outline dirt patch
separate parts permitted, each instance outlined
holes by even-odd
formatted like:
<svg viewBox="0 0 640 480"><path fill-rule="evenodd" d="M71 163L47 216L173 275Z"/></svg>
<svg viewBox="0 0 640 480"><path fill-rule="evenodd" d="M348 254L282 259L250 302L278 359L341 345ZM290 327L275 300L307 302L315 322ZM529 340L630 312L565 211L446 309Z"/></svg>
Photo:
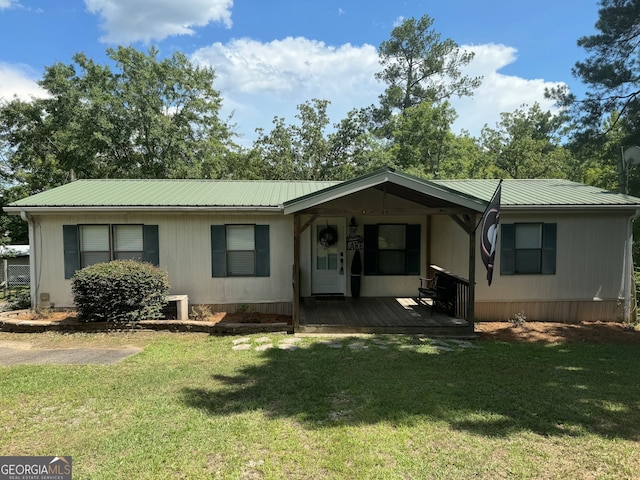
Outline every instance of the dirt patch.
<svg viewBox="0 0 640 480"><path fill-rule="evenodd" d="M483 340L492 340L511 343L516 342L527 342L544 344L559 343L574 343L617 344L640 345L640 330L621 323L609 322L583 322L579 324L568 324L545 322L527 322L519 326L509 322L477 322L475 329L478 337Z"/></svg>
<svg viewBox="0 0 640 480"><path fill-rule="evenodd" d="M216 312L201 316L197 320L216 324L243 323L258 323L262 324L277 323L281 323L292 324L292 317L286 315L274 314L235 312L236 313ZM12 316L13 319L21 320L40 321L49 321L69 323L79 322L76 313L71 311L49 312L45 314L36 312L27 311L23 311Z"/></svg>
<svg viewBox="0 0 640 480"><path fill-rule="evenodd" d="M479 339L506 342L526 342L546 344L557 343L590 343L601 344L608 343L619 344L640 345L640 327L633 328L625 324L613 322L584 322L577 324L567 324L547 322L526 322L519 326L511 322L477 322L475 329ZM238 312L232 313L216 312L199 319L216 324L259 323L265 324L274 323L281 323L292 324L292 317L285 315ZM45 315L26 311L12 318L24 320L47 320L68 323L78 322L74 312L49 312Z"/></svg>
<svg viewBox="0 0 640 480"><path fill-rule="evenodd" d="M292 322L292 317L286 315L274 314L252 313L248 314L244 313L232 313L218 312L220 313L215 313L209 316L206 320L207 321L223 324L232 323L258 323L262 324L277 323L285 323L291 326Z"/></svg>

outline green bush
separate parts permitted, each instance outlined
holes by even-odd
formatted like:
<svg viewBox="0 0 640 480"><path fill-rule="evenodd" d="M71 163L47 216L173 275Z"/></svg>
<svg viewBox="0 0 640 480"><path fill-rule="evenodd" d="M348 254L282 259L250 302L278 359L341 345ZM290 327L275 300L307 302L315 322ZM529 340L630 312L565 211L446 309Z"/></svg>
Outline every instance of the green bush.
<svg viewBox="0 0 640 480"><path fill-rule="evenodd" d="M166 299L169 289L168 277L166 272L150 264L129 260L117 260L112 262L95 264L77 271L72 279L72 290L79 319L86 321L122 321L129 322L162 317L162 310L166 303Z"/></svg>
<svg viewBox="0 0 640 480"><path fill-rule="evenodd" d="M21 287L14 290L9 291L7 298L8 310L14 310L27 309L31 308L30 287Z"/></svg>

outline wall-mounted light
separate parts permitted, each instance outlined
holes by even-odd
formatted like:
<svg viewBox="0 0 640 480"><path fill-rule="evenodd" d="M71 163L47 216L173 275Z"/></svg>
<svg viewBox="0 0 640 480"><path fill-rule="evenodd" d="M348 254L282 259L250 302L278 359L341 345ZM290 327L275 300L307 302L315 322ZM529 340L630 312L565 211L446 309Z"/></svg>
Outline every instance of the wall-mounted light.
<svg viewBox="0 0 640 480"><path fill-rule="evenodd" d="M349 226L349 230L351 234L355 234L357 229L357 224L355 219L356 218L352 216Z"/></svg>

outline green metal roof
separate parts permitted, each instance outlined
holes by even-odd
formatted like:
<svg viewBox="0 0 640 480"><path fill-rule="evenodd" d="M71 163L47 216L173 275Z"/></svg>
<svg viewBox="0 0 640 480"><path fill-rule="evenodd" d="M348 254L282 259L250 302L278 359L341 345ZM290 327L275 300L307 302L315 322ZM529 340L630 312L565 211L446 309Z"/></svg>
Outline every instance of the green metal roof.
<svg viewBox="0 0 640 480"><path fill-rule="evenodd" d="M10 207L140 207L278 207L287 200L301 196L332 186L339 182L287 181L227 181L205 180L79 180L11 203Z"/></svg>
<svg viewBox="0 0 640 480"><path fill-rule="evenodd" d="M369 178L370 174L346 182L324 181L240 181L204 180L79 180L14 202L5 207L8 211L72 207L83 208L99 207L164 208L219 208L242 209L263 208L278 209L305 198L326 196L333 191L339 195L348 194L349 186L356 186ZM503 182L502 193L502 207L522 208L550 206L563 207L640 207L640 198L628 196L566 180L554 179L508 179ZM458 195L460 200L487 202L491 199L499 181L488 179L456 180L423 180L389 169L396 182L400 182L405 189L412 189L424 184L426 193L437 192L433 188ZM381 170L374 173L372 178L385 173Z"/></svg>
<svg viewBox="0 0 640 480"><path fill-rule="evenodd" d="M501 201L502 206L525 207L548 206L568 207L591 206L640 206L640 198L624 195L599 188L561 179L505 179L502 184ZM473 179L471 180L433 180L433 182L484 200L488 202L493 195L500 180L492 179Z"/></svg>

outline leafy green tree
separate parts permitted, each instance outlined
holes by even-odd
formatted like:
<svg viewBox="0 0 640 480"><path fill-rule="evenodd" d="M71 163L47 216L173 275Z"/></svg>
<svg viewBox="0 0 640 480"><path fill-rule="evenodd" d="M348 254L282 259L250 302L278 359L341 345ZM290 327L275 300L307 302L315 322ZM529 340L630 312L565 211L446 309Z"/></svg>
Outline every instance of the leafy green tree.
<svg viewBox="0 0 640 480"><path fill-rule="evenodd" d="M261 129L257 130L258 136L249 155L250 171L259 178L274 179L296 179L319 180L347 179L382 164L385 158L382 147L368 132L368 118L364 112L355 110L351 112L329 132L330 121L327 114L328 100L313 99L298 106L297 124L286 125L284 118L274 117L272 132L266 133Z"/></svg>
<svg viewBox="0 0 640 480"><path fill-rule="evenodd" d="M286 125L284 117L274 117L273 122L273 129L267 135L262 128L257 129L258 137L254 143L251 155L252 159L251 163L257 168L252 170L258 178L271 179L291 180L299 178L300 174L297 163L297 153L294 143L294 137L295 133Z"/></svg>
<svg viewBox="0 0 640 480"><path fill-rule="evenodd" d="M570 164L570 153L561 144L561 135L564 117L543 111L537 103L527 110L525 106L510 113L501 113L501 120L495 128L484 127L481 133L481 147L493 159L492 164L487 167L487 175L491 177L532 178L566 178Z"/></svg>
<svg viewBox="0 0 640 480"><path fill-rule="evenodd" d="M373 108L373 117L376 122L384 126L394 114L401 114L408 109L426 101L430 104L437 104L454 96L471 96L474 89L480 85L481 77L472 78L462 74L461 70L473 59L473 53L461 51L458 45L451 39L441 40L441 35L432 29L433 19L426 14L418 20L413 18L405 20L402 24L393 29L389 40L382 42L378 50L382 71L376 74L376 78L384 82L388 86L380 97L380 108ZM389 138L390 130L382 128L381 133Z"/></svg>
<svg viewBox="0 0 640 480"><path fill-rule="evenodd" d="M572 116L577 120L576 129L582 134L591 136L615 125L604 120L612 114L616 114L616 121L626 119L632 128L630 134L634 136L637 143L640 130L640 32L640 0L600 0L599 18L595 26L600 33L583 37L578 40L578 45L584 48L588 55L585 60L576 62L572 71L575 77L581 80L587 85L588 89L583 99L579 99L565 87L552 90L547 94L569 109Z"/></svg>
<svg viewBox="0 0 640 480"><path fill-rule="evenodd" d="M621 164L621 158L624 147L624 140L628 135L624 120L620 120L615 114L603 120L603 134L596 136L586 136L580 135L573 137L567 146L570 150L575 161L570 179L614 191L625 191L625 186L629 184L633 187L640 184L633 168L629 172L631 177L628 182Z"/></svg>
<svg viewBox="0 0 640 480"><path fill-rule="evenodd" d="M13 182L28 185L28 193L34 193L63 183L75 176L83 178L115 177L120 178L194 178L223 176L225 172L225 158L234 147L230 128L218 116L221 104L219 92L212 87L215 77L213 69L196 67L181 53L175 53L169 58L159 61L157 49L151 48L146 54L131 47L120 47L106 51L114 66L97 64L82 53L74 54L72 65L57 63L47 68L40 84L48 93L47 97L26 102L15 99L0 106L0 140L8 149L7 165Z"/></svg>
<svg viewBox="0 0 640 480"><path fill-rule="evenodd" d="M455 135L448 141L448 154L442 161L440 167L440 178L447 179L493 178L490 169L488 168L491 163L488 153L481 149L478 140L470 136L469 132L464 132L460 135Z"/></svg>
<svg viewBox="0 0 640 480"><path fill-rule="evenodd" d="M451 126L457 115L448 102L432 105L427 100L414 106L407 108L404 114L396 118L394 134L395 142L391 149L391 153L399 167L408 172L428 178L441 178L441 164L450 152L450 146L454 136L451 132Z"/></svg>

